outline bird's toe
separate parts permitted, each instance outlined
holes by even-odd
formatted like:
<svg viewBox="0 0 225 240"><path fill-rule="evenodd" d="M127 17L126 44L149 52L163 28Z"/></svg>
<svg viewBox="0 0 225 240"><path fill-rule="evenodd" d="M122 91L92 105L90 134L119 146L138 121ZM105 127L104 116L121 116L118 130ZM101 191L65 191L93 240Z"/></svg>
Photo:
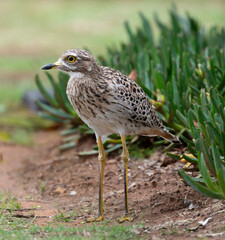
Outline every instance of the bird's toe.
<svg viewBox="0 0 225 240"><path fill-rule="evenodd" d="M122 222L128 221L132 222L134 220L133 217L129 216L130 215L127 215L123 216L123 217L118 219L119 224L120 223L124 223Z"/></svg>
<svg viewBox="0 0 225 240"><path fill-rule="evenodd" d="M99 222L104 220L104 216L99 216L97 217L92 217L87 219L86 222L90 223L91 222Z"/></svg>

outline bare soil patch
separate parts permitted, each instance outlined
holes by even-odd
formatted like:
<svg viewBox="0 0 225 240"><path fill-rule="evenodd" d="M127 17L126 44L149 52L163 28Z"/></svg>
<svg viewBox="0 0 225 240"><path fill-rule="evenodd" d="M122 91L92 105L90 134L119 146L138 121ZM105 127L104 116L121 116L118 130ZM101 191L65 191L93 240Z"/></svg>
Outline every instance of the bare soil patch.
<svg viewBox="0 0 225 240"><path fill-rule="evenodd" d="M37 216L35 222L40 225L56 221L53 216L58 216L58 221L61 217L60 213L71 216L72 220L66 224L81 226L87 217L97 214L98 204L98 161L96 155L82 157L78 155L78 151L91 150L96 140L90 136L81 138L76 147L70 151L60 152L57 148L60 144L61 138L58 132L54 131L40 132L35 134L35 147L25 147L12 144L0 143L0 153L2 157L0 164L0 189L7 190L18 197L22 205L22 209L18 211L18 217L30 217ZM182 167L183 163L170 161L161 147L147 159L131 159L129 163L129 203L134 222L125 224L137 224L141 221L145 223L137 234L148 239L191 239L205 237L214 237L214 239L225 239L224 202L203 197L186 185L180 178L177 170ZM105 218L109 220L109 224L116 223L116 219L123 215L124 208L123 177L122 164L119 156L115 153L107 156L104 184L104 198ZM197 222L206 220L210 218L207 224L203 226Z"/></svg>

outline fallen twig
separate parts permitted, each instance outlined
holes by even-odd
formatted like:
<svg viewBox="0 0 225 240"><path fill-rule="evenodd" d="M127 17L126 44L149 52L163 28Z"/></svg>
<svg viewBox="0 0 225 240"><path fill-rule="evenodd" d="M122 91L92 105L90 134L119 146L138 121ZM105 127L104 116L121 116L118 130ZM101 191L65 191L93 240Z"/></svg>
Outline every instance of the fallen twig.
<svg viewBox="0 0 225 240"><path fill-rule="evenodd" d="M37 216L33 214L29 215L17 214L13 214L12 217L21 218L49 218L49 216Z"/></svg>
<svg viewBox="0 0 225 240"><path fill-rule="evenodd" d="M34 211L39 210L46 210L48 209L34 208L27 208L13 209L9 209L5 208L7 209L0 208L0 211L3 210L11 212L18 211L22 211L20 212L25 211L31 211L36 210Z"/></svg>

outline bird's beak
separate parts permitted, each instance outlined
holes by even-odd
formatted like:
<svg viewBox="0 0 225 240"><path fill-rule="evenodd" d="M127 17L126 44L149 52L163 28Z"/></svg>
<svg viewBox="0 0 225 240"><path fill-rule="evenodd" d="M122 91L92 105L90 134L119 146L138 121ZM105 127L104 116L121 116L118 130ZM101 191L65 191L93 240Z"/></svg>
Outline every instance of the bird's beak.
<svg viewBox="0 0 225 240"><path fill-rule="evenodd" d="M58 62L53 63L49 64L48 64L41 67L42 70L48 70L57 68L57 66L61 66L62 64Z"/></svg>

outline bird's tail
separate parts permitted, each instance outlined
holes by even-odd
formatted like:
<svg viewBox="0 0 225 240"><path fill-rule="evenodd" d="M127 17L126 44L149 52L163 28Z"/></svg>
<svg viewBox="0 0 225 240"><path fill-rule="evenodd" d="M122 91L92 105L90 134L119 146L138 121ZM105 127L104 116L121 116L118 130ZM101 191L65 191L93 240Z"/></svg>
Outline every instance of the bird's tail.
<svg viewBox="0 0 225 240"><path fill-rule="evenodd" d="M168 130L165 129L160 131L160 135L158 136L160 136L167 140L171 142L177 143L181 143L181 142L175 135L171 134Z"/></svg>
<svg viewBox="0 0 225 240"><path fill-rule="evenodd" d="M166 128L162 129L157 128L153 128L143 133L141 133L141 135L148 136L159 136L171 142L177 143L181 143L181 141L174 135L169 132Z"/></svg>

